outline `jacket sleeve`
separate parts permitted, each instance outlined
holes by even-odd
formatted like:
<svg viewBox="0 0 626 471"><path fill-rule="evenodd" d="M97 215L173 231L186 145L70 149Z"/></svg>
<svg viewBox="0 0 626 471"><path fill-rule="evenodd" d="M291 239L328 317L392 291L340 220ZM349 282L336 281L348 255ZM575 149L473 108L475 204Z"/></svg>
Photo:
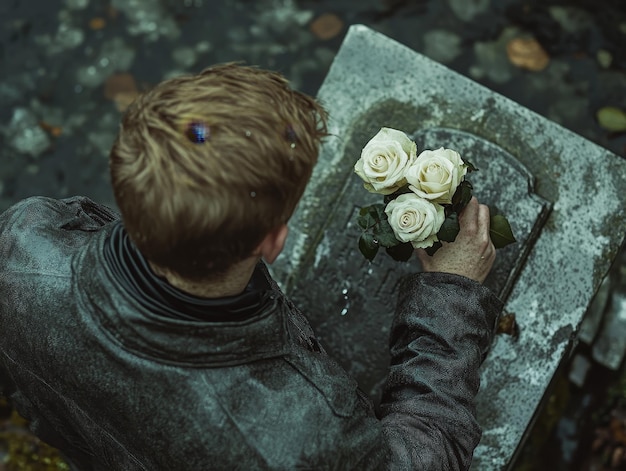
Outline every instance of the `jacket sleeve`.
<svg viewBox="0 0 626 471"><path fill-rule="evenodd" d="M26 377L35 377L31 371L13 358L24 360L25 352L29 351L31 343L1 336L4 329L7 324L20 325L13 320L15 314L15 299L19 299L20 291L11 285L7 280L12 280L14 271L29 270L29 263L34 267L32 273L40 269L42 260L49 265L54 265L55 258L51 252L44 252L44 256L32 256L33 246L42 251L57 244L63 246L63 233L71 234L69 230L94 231L118 217L116 212L85 197L77 196L60 200L45 197L35 196L20 201L0 214L0 395L9 398L12 404L23 417L29 421L29 428L35 432L37 436L53 446L65 450L74 450L72 454L81 458L89 448L79 436L74 436L68 441L58 433L52 416L45 413L44 408L37 402L37 398L28 396L23 391ZM49 245L42 245L41 239L49 240ZM40 340L40 347L45 347L45 340ZM15 348L16 342L21 347Z"/></svg>
<svg viewBox="0 0 626 471"><path fill-rule="evenodd" d="M475 399L479 386L479 368L491 343L497 318L502 308L502 303L492 292L477 282L461 276L441 273L420 273L406 278L401 283L397 309L390 335L391 364L380 407L384 436L390 452L390 469L418 469L426 471L445 470L464 470L470 467L473 451L482 436L475 415Z"/></svg>

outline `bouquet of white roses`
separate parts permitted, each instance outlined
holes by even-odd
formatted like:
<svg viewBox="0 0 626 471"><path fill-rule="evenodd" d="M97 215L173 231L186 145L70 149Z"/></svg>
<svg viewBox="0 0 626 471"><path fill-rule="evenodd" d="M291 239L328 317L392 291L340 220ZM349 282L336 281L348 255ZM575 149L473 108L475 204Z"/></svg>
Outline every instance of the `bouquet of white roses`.
<svg viewBox="0 0 626 471"><path fill-rule="evenodd" d="M442 246L441 241L450 242L454 241L459 231L458 216L472 197L473 186L465 178L466 174L477 170L469 161L464 161L456 151L449 149L425 150L417 156L417 146L404 132L389 128L383 128L365 145L353 171L364 181L364 186L368 191L384 195L384 202L360 208L357 222L363 231L359 240L359 250L371 262L382 245L395 260L407 261L415 248L423 248L431 255ZM508 221L502 215L491 215L490 237L496 248L501 248L515 241Z"/></svg>

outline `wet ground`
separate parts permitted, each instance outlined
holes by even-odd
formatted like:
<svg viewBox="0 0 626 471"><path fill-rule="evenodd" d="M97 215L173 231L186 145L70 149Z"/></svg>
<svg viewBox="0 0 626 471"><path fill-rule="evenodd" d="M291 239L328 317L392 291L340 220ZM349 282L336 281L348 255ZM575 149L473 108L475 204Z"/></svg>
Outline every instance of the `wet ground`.
<svg viewBox="0 0 626 471"><path fill-rule="evenodd" d="M113 197L108 185L107 156L122 112L137 92L173 75L201 69L213 63L236 60L282 71L296 88L315 95L350 24L365 24L475 80L625 158L626 152L626 5L625 0L324 0L320 1L272 0L249 1L171 0L0 0L0 212L22 198L36 194L59 197L81 194L113 206ZM596 366L598 388L564 386L555 397L545 430L535 432L535 449L542 449L555 469L566 469L578 455L562 450L563 421L569 412L583 414L585 420L574 424L567 446L576 448L582 439L590 449L594 436L584 437L580 426L595 430L590 417L611 414L602 409L603 391L612 391L620 398L620 375ZM0 461L0 469L29 469L27 461L12 468Z"/></svg>

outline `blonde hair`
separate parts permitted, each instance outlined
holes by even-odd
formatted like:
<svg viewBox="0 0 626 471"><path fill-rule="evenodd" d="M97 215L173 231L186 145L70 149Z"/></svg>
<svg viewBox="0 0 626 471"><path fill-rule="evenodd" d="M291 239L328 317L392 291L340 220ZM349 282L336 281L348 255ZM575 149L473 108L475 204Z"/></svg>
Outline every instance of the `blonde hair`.
<svg viewBox="0 0 626 471"><path fill-rule="evenodd" d="M209 68L196 75L184 76L164 81L138 98L127 111L110 155L110 172L114 194L129 236L143 255L157 266L192 280L209 279L226 271L235 263L248 257L270 231L287 222L303 192L317 159L320 141L327 133L325 109L312 98L289 88L287 80L279 74L257 68L230 63ZM206 141L193 139L192 127L197 125L206 129Z"/></svg>

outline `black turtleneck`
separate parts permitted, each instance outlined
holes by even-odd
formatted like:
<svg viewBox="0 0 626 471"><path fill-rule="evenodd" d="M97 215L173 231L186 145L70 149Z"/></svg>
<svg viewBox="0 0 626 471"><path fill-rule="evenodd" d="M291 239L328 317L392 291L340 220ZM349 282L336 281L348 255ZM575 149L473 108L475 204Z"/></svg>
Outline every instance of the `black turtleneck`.
<svg viewBox="0 0 626 471"><path fill-rule="evenodd" d="M258 265L255 270L248 285L240 295L217 298L203 298L186 293L154 274L147 261L131 241L121 222L117 222L104 246L105 259L119 282L142 306L154 313L175 319L224 322L229 321L242 321L253 317L261 312L269 297L270 284Z"/></svg>

